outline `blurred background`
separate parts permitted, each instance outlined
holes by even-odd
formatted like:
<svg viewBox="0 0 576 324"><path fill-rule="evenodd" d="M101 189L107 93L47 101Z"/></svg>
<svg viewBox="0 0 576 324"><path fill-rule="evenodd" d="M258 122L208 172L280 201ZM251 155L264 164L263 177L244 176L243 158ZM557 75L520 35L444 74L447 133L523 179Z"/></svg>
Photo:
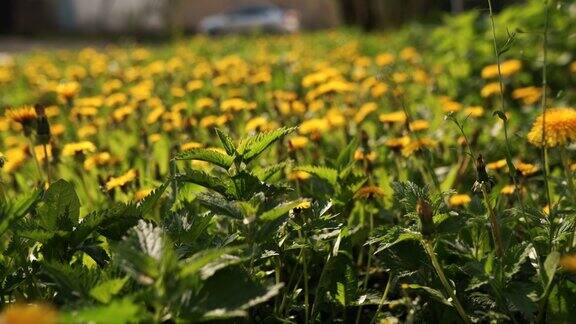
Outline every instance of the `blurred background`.
<svg viewBox="0 0 576 324"><path fill-rule="evenodd" d="M5 35L35 36L58 35L163 35L177 33L195 33L202 32L214 34L249 30L256 24L271 27L269 31L286 32L332 28L340 26L353 26L366 31L398 27L407 22L417 19L424 22L434 22L440 19L442 15L470 10L486 10L486 0L271 0L0 0L0 34ZM500 10L506 5L522 2L522 0L493 0L495 10Z"/></svg>

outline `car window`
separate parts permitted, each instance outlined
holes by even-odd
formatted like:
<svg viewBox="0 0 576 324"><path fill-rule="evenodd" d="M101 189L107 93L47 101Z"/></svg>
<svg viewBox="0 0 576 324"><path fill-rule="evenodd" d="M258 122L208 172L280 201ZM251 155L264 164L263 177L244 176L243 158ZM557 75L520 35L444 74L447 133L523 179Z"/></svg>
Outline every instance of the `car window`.
<svg viewBox="0 0 576 324"><path fill-rule="evenodd" d="M266 14L270 11L272 11L276 9L274 7L266 6L252 6L250 7L244 7L231 12L231 15L238 16L253 16Z"/></svg>

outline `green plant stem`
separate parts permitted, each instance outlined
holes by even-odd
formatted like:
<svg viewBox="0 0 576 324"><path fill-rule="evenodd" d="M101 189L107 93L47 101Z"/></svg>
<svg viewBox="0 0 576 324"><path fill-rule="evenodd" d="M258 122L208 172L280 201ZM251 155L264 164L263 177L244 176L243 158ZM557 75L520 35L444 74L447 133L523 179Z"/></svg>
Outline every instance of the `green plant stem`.
<svg viewBox="0 0 576 324"><path fill-rule="evenodd" d="M431 260L433 266L444 288L450 297L451 298L451 302L456 309L462 319L466 323L472 323L471 319L466 313L460 302L457 297L452 286L447 279L444 273L443 269L438 260L435 254L433 246L429 240L422 240L422 244L427 253Z"/></svg>
<svg viewBox="0 0 576 324"><path fill-rule="evenodd" d="M370 323L371 324L375 323L377 317L381 310L384 303L387 299L388 294L390 289L393 278L393 274L391 273L390 273L383 293L378 305L377 309Z"/></svg>
<svg viewBox="0 0 576 324"><path fill-rule="evenodd" d="M541 102L542 118L542 137L541 158L543 166L543 174L545 185L546 196L550 210L550 216L552 219L552 201L551 197L548 177L549 173L549 163L547 146L546 141L546 121L547 99L547 61L548 55L547 51L549 20L549 9L548 0L544 0L545 12L545 24L543 38L543 56L542 79L542 98Z"/></svg>
<svg viewBox="0 0 576 324"><path fill-rule="evenodd" d="M374 249L372 243L370 246L369 244L368 252L366 268L366 273L363 281L362 288L364 292L367 288L368 283L370 275L370 269L372 261L372 256L374 252ZM374 225L373 216L372 212L369 212L369 237L372 236L373 229ZM359 324L360 322L361 314L363 306L362 304L361 304L358 309L357 316L356 314L355 324Z"/></svg>
<svg viewBox="0 0 576 324"><path fill-rule="evenodd" d="M315 312L318 300L320 286L323 280L326 271L326 267L330 261L331 255L330 251L327 256L327 258L324 264L318 280L318 283L316 287L315 292L314 300L312 306L310 319L311 317L314 321L315 316Z"/></svg>
<svg viewBox="0 0 576 324"><path fill-rule="evenodd" d="M491 227L493 237L496 250L497 257L503 257L503 246L500 227L498 220L493 207L490 201L490 198L487 191L486 187L482 184L482 192L485 203L490 217Z"/></svg>
<svg viewBox="0 0 576 324"><path fill-rule="evenodd" d="M559 150L560 154L560 158L562 163L569 191L570 199L568 200L572 203L573 207L576 207L576 186L575 186L567 155L564 147L560 147ZM576 228L572 233L570 239L569 246L570 248L574 247L575 243L574 241L576 236Z"/></svg>
<svg viewBox="0 0 576 324"><path fill-rule="evenodd" d="M310 310L309 303L309 296L308 273L308 261L306 257L306 254L305 247L302 247L301 260L300 260L302 264L303 269L304 283L304 297L305 319L305 324L309 323ZM303 238L302 234L300 230L298 230L298 235L302 240Z"/></svg>
<svg viewBox="0 0 576 324"><path fill-rule="evenodd" d="M49 157L48 153L47 144L43 143L45 144L42 144L44 152L45 160L45 166L46 170L47 182L49 185L51 182L51 173Z"/></svg>
<svg viewBox="0 0 576 324"><path fill-rule="evenodd" d="M490 17L494 51L496 61L497 65L498 75L498 80L500 89L500 93L501 109L504 114L506 111L506 104L504 96L504 86L500 63L500 55L499 48L497 43L496 30L493 11L491 0L486 0L488 1ZM508 133L508 122L506 118L503 118L503 124L505 140L506 154L507 162L508 166L509 176L512 180L515 188L516 197L518 201L524 210L522 198L521 198L519 185L512 162L511 146Z"/></svg>
<svg viewBox="0 0 576 324"><path fill-rule="evenodd" d="M36 168L40 183L41 182L43 181L43 173L38 159L35 152L35 148L32 139L29 137L28 137L30 149L30 153L32 157L35 162ZM47 159L47 155L45 158Z"/></svg>

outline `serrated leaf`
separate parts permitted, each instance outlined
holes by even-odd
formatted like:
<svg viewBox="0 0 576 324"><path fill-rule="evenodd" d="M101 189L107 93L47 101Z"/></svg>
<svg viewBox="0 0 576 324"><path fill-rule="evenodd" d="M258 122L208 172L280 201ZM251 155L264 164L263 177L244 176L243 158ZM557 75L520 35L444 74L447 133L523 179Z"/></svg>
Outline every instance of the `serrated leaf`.
<svg viewBox="0 0 576 324"><path fill-rule="evenodd" d="M342 172L347 166L351 164L354 160L353 158L355 150L358 144L358 141L355 137L346 147L345 149L341 151L337 159L336 163L338 171Z"/></svg>
<svg viewBox="0 0 576 324"><path fill-rule="evenodd" d="M223 248L219 248L207 249L197 253L185 261L181 271L181 276L187 276L191 275L196 274L205 266L223 256L224 255L237 251L242 247L225 247Z"/></svg>
<svg viewBox="0 0 576 324"><path fill-rule="evenodd" d="M418 241L422 239L422 235L416 232L406 231L398 226L396 226L387 231L387 233L383 236L370 241L374 243L379 241L379 248L373 253L377 254L401 242L406 241Z"/></svg>
<svg viewBox="0 0 576 324"><path fill-rule="evenodd" d="M240 220L244 218L244 214L243 210L240 205L236 202L227 200L224 197L217 193L212 193L208 192L206 193L202 193L197 196L197 199L200 203L202 205L213 213L219 215L228 216Z"/></svg>
<svg viewBox="0 0 576 324"><path fill-rule="evenodd" d="M217 128L215 128L215 132L216 132L224 148L228 155L232 156L236 156L237 152L234 145L232 140L228 135Z"/></svg>
<svg viewBox="0 0 576 324"><path fill-rule="evenodd" d="M424 292L429 296L438 301L448 306L453 306L451 302L445 298L443 294L439 291L430 287L418 285L419 284L405 284L401 286L406 289L416 290Z"/></svg>
<svg viewBox="0 0 576 324"><path fill-rule="evenodd" d="M285 167L287 163L286 162L282 162L273 165L266 168L260 169L253 171L253 174L261 181L267 181L275 174L281 170Z"/></svg>
<svg viewBox="0 0 576 324"><path fill-rule="evenodd" d="M166 183L164 183L147 196L140 202L138 203L138 207L143 216L144 215L151 211L159 200L169 184L167 181Z"/></svg>
<svg viewBox="0 0 576 324"><path fill-rule="evenodd" d="M12 205L8 205L8 202L2 201L3 206L2 207L0 215L0 237L9 228L12 223L25 216L34 206L40 199L42 191L38 189L31 192L30 194L19 197L17 201Z"/></svg>
<svg viewBox="0 0 576 324"><path fill-rule="evenodd" d="M235 159L232 156L226 155L212 149L200 148L196 148L178 153L173 157L177 160L196 160L205 161L217 165L226 169L230 167Z"/></svg>
<svg viewBox="0 0 576 324"><path fill-rule="evenodd" d="M265 212L260 215L259 219L263 221L273 221L285 214L299 205L306 201L306 200L302 199L294 201L283 203Z"/></svg>
<svg viewBox="0 0 576 324"><path fill-rule="evenodd" d="M238 153L242 156L242 160L247 163L267 149L270 145L284 136L294 131L297 127L283 127L273 131L261 133L242 139L238 147Z"/></svg>
<svg viewBox="0 0 576 324"><path fill-rule="evenodd" d="M187 170L186 173L177 175L175 180L180 181L193 183L215 191L223 195L227 198L231 199L236 197L236 193L234 185L230 179L226 178L221 178L210 175L205 172L197 170Z"/></svg>
<svg viewBox="0 0 576 324"><path fill-rule="evenodd" d="M61 179L50 185L43 198L43 204L38 209L38 222L41 227L47 230L60 230L72 231L72 229L78 222L80 210L80 203L75 191L73 185L64 180Z"/></svg>
<svg viewBox="0 0 576 324"><path fill-rule="evenodd" d="M337 184L338 175L338 171L334 169L322 166L312 166L306 165L304 166L299 166L294 169L297 171L304 171L316 176L317 177L326 181L334 186Z"/></svg>

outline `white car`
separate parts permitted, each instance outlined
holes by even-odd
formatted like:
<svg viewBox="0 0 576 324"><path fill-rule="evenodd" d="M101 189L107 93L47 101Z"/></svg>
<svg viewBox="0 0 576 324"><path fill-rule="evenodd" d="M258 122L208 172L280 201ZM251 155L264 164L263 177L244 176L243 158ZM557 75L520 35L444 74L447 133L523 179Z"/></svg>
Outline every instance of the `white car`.
<svg viewBox="0 0 576 324"><path fill-rule="evenodd" d="M298 31L300 27L300 21L298 11L283 9L279 7L270 5L262 5L260 6L244 6L231 11L217 14L206 17L200 21L199 28L200 32L211 35L219 35L233 33L270 32L275 33L294 33Z"/></svg>

